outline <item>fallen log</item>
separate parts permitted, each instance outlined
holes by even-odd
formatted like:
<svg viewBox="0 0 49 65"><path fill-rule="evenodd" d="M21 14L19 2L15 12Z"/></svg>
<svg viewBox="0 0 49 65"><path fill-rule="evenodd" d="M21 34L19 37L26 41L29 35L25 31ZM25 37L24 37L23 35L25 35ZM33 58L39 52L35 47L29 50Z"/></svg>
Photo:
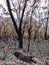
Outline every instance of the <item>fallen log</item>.
<svg viewBox="0 0 49 65"><path fill-rule="evenodd" d="M32 59L34 57L30 56L27 56L19 52L15 52L14 55L16 57L21 60L25 62L31 63L32 62L36 63L37 62Z"/></svg>

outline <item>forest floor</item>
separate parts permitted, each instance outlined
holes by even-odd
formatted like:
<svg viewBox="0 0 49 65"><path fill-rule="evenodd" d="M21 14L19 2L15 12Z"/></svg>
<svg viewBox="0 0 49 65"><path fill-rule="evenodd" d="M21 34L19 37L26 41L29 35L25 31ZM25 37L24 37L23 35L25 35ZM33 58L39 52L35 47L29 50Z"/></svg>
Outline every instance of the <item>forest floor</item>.
<svg viewBox="0 0 49 65"><path fill-rule="evenodd" d="M20 50L20 52L24 54L33 56L39 60L40 61L42 62L40 63L37 62L36 64L32 63L30 63L24 62L16 58L13 54L14 52L19 51L19 48L18 49L19 44L18 41L10 38L11 39L5 40L7 41L0 40L0 65L46 65L46 62L49 63L49 40L40 40L40 42L37 41L37 39L34 43L32 39L31 40L30 44L30 48L29 52L27 51L28 47L27 48L28 44L28 40L25 38L23 41L23 48L24 49ZM49 64L48 63L48 65L49 65Z"/></svg>

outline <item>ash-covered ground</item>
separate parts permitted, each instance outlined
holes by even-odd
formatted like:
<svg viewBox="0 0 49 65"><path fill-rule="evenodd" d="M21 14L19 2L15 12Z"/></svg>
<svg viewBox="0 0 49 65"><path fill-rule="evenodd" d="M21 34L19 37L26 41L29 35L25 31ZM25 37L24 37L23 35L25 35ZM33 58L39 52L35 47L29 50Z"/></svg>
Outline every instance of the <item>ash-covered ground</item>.
<svg viewBox="0 0 49 65"><path fill-rule="evenodd" d="M21 50L20 51L18 47L19 45L18 40L16 38L15 40L11 38L9 38L9 39L4 41L3 39L0 39L0 65L46 65L46 62L49 63L49 40L43 40L41 39L38 43L38 41L37 39L34 43L33 40L32 38L30 44L30 48L29 52L27 51L28 47L28 39L26 38L23 39L23 49ZM19 51L24 54L34 56L34 58L37 58L39 62L42 62L40 63L37 62L36 64L32 63L23 62L23 61L17 58L12 54L17 51L18 51Z"/></svg>

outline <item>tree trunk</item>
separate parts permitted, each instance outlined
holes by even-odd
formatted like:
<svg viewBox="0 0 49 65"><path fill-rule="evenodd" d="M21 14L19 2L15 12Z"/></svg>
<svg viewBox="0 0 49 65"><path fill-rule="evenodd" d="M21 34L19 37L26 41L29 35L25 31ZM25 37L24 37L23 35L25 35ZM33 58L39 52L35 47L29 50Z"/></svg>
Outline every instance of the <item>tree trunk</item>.
<svg viewBox="0 0 49 65"><path fill-rule="evenodd" d="M45 39L47 39L47 32L45 30Z"/></svg>
<svg viewBox="0 0 49 65"><path fill-rule="evenodd" d="M36 31L34 34L34 42L36 38Z"/></svg>
<svg viewBox="0 0 49 65"><path fill-rule="evenodd" d="M18 37L19 43L19 48L23 48L23 35L21 34L19 34L19 39Z"/></svg>
<svg viewBox="0 0 49 65"><path fill-rule="evenodd" d="M30 23L30 28L28 30L28 52L30 47L30 46L31 34L31 21Z"/></svg>
<svg viewBox="0 0 49 65"><path fill-rule="evenodd" d="M45 39L47 39L47 34L48 22L48 17L47 19L46 27L45 34Z"/></svg>
<svg viewBox="0 0 49 65"><path fill-rule="evenodd" d="M30 39L28 39L28 52L30 48Z"/></svg>

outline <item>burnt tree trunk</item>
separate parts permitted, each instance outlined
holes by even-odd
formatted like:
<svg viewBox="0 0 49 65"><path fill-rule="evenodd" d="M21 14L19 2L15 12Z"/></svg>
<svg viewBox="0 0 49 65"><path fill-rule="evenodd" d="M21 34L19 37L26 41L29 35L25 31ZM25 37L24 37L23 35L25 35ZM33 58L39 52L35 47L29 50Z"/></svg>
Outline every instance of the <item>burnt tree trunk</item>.
<svg viewBox="0 0 49 65"><path fill-rule="evenodd" d="M16 23L15 19L11 10L10 1L8 0L6 0L9 12L14 25L14 27L18 36L19 46L19 48L23 48L23 39L22 28L21 29L22 26L23 18L25 10L27 3L28 0L25 0L25 2L24 7L22 11L22 15L20 20L19 29Z"/></svg>
<svg viewBox="0 0 49 65"><path fill-rule="evenodd" d="M48 17L47 19L46 25L45 34L45 39L47 39L47 34L48 22Z"/></svg>
<svg viewBox="0 0 49 65"><path fill-rule="evenodd" d="M23 48L23 35L20 33L18 37L19 47L19 48Z"/></svg>
<svg viewBox="0 0 49 65"><path fill-rule="evenodd" d="M29 52L30 44L30 39L28 39L28 50Z"/></svg>

